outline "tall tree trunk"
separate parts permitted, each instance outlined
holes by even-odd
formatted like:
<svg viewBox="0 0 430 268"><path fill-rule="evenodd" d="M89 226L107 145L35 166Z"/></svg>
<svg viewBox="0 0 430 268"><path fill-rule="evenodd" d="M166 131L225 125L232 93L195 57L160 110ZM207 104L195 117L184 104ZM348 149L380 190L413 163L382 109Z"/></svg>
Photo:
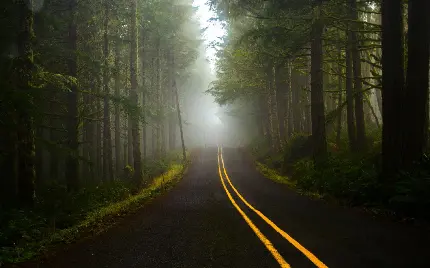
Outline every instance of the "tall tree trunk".
<svg viewBox="0 0 430 268"><path fill-rule="evenodd" d="M349 145L351 152L355 152L357 148L356 141L356 130L355 126L354 105L353 85L352 62L352 55L351 51L352 49L351 45L352 41L352 32L347 28L347 44L345 57L346 63L346 86L347 118L347 128Z"/></svg>
<svg viewBox="0 0 430 268"><path fill-rule="evenodd" d="M265 129L265 138L266 136L267 145L271 148L273 147L272 140L273 142L272 135L271 122L270 103L270 97L268 94L267 90L264 90L266 91L262 93L261 102L262 111Z"/></svg>
<svg viewBox="0 0 430 268"><path fill-rule="evenodd" d="M172 48L169 52L168 59L168 65L169 70L168 81L168 92L167 96L170 103L169 120L169 148L171 151L175 150L176 146L176 122L174 110L175 104L175 96L173 86L174 76L175 72L175 68L173 59L174 55L173 54L174 52Z"/></svg>
<svg viewBox="0 0 430 268"><path fill-rule="evenodd" d="M103 171L103 176L105 180L110 181L114 180L113 179L112 150L111 125L110 119L109 96L110 92L109 91L109 60L108 62L109 54L109 42L108 35L109 13L109 7L108 0L104 0L105 9L104 20L104 36L103 55L104 59L103 70L103 80L104 102L103 134Z"/></svg>
<svg viewBox="0 0 430 268"><path fill-rule="evenodd" d="M132 121L133 119L131 114L129 114L127 120L127 155L128 163L129 165L134 167L133 149L133 145L132 126Z"/></svg>
<svg viewBox="0 0 430 268"><path fill-rule="evenodd" d="M323 26L321 7L322 1L319 0L319 4L316 8L316 18L312 26L311 47L311 106L312 128L312 134L313 156L315 163L318 164L326 159L327 155L327 146L325 124L325 119L323 89L323 74L322 70L323 52L322 42Z"/></svg>
<svg viewBox="0 0 430 268"><path fill-rule="evenodd" d="M272 135L272 142L273 148L275 152L279 151L280 144L279 139L279 128L277 116L276 97L276 92L274 88L273 63L269 63L268 69L267 72L267 86L269 102L270 120L271 129Z"/></svg>
<svg viewBox="0 0 430 268"><path fill-rule="evenodd" d="M115 43L115 57L114 61L115 67L115 83L114 85L115 97L117 100L115 104L115 163L116 175L118 176L122 173L121 144L121 139L120 132L121 134L120 119L120 108L118 100L119 100L120 96L120 42L119 37Z"/></svg>
<svg viewBox="0 0 430 268"><path fill-rule="evenodd" d="M358 23L358 13L356 0L350 0L350 7L351 17L353 21L351 24L352 28L350 32L351 36L351 50L353 65L355 104L356 133L356 140L357 150L362 150L366 148L365 125L364 113L363 100L361 67L361 61L360 54L358 49L359 43L359 38L357 37Z"/></svg>
<svg viewBox="0 0 430 268"><path fill-rule="evenodd" d="M397 171L401 163L402 151L401 139L402 135L401 130L403 126L399 125L399 119L402 118L403 108L402 110L404 79L404 59L403 36L403 1L399 0L382 0L382 78L382 100L383 108L382 115L383 119L382 142L382 168L385 175L384 179L389 180L393 178L392 174Z"/></svg>
<svg viewBox="0 0 430 268"><path fill-rule="evenodd" d="M18 197L21 205L32 207L34 200L34 186L36 177L35 170L35 132L33 120L31 113L31 106L33 102L31 98L31 93L32 74L34 66L33 60L32 39L34 34L33 29L33 22L32 1L29 1L30 7L27 6L26 1L18 1L19 7L19 20L20 24L17 39L18 50L20 56L17 68L17 88L23 95L27 94L28 104L17 107L18 117L17 135L18 169L17 185L18 191Z"/></svg>
<svg viewBox="0 0 430 268"><path fill-rule="evenodd" d="M145 52L145 35L144 28L142 25L141 36L141 45L140 43L141 51L140 56L141 64L142 86L142 119L143 123L142 129L142 133L143 155L143 167L145 168L146 163L147 159L147 133L146 128L147 124L146 109L147 109L146 105L146 97L147 99L146 92L147 92L146 77Z"/></svg>
<svg viewBox="0 0 430 268"><path fill-rule="evenodd" d="M311 134L312 127L311 110L310 96L311 94L311 77L310 75L306 75L306 92L305 96L306 103L304 109L305 109L305 113L306 121L305 130L306 134ZM308 56L306 61L307 63L307 70L310 74L311 64Z"/></svg>
<svg viewBox="0 0 430 268"><path fill-rule="evenodd" d="M292 81L292 109L292 116L294 131L295 133L299 133L301 131L300 126L301 121L300 106L300 101L299 94L300 88L298 76L298 72L294 70L293 68L291 77Z"/></svg>
<svg viewBox="0 0 430 268"><path fill-rule="evenodd" d="M96 179L99 180L103 180L103 176L102 175L103 171L102 150L102 125L100 120L101 116L101 110L102 112L100 97L99 99L100 93L100 88L101 84L100 81L100 77L101 76L97 75L95 89L96 96L94 98L96 113L95 112L96 120L96 121L94 125L95 129L95 139L96 143L95 148L95 153L96 163L95 167Z"/></svg>
<svg viewBox="0 0 430 268"><path fill-rule="evenodd" d="M85 159L89 161L89 162L85 164L84 169L83 175L84 177L89 179L94 177L92 173L94 164L92 161L93 161L92 149L94 145L93 134L93 124L92 120L85 120L84 123L84 142L85 140L84 152L83 154ZM90 115L93 113L92 102L92 98L91 94L85 94L83 98L84 104L86 108L86 113Z"/></svg>
<svg viewBox="0 0 430 268"><path fill-rule="evenodd" d="M337 107L339 110L338 118L337 118L336 139L336 144L339 148L341 140L342 122L342 107L341 109L342 103L342 66L339 62L338 64L337 68L338 76L338 92L339 90L337 102ZM342 58L341 44L337 44L337 56L339 61L340 62ZM340 38L340 33L339 36Z"/></svg>
<svg viewBox="0 0 430 268"><path fill-rule="evenodd" d="M185 162L187 158L186 157L186 149L184 139L182 122L181 115L181 111L180 109L178 91L175 80L174 80L175 98L176 102L176 106L178 117L179 126L181 139L182 148L183 156L183 161Z"/></svg>
<svg viewBox="0 0 430 268"><path fill-rule="evenodd" d="M130 56L130 78L131 82L130 95L130 102L136 107L138 106L137 83L137 0L131 0L131 20L130 31L131 35ZM141 180L142 176L141 156L139 134L138 119L135 115L131 123L132 129L133 154L134 166L134 179L137 183Z"/></svg>
<svg viewBox="0 0 430 268"><path fill-rule="evenodd" d="M287 126L287 130L288 138L292 136L294 131L293 126L293 115L292 108L293 110L292 95L292 63L290 59L287 64L288 66L287 68L288 72L287 101L286 110Z"/></svg>
<svg viewBox="0 0 430 268"><path fill-rule="evenodd" d="M78 167L78 160L77 156L78 152L78 98L77 83L71 83L67 99L68 116L67 123L68 146L70 150L66 160L66 177L67 187L69 191L74 191L79 188ZM70 56L69 54L68 64L69 75L73 77L77 77L77 27L76 22L77 4L77 0L69 0L69 9L71 16L69 24L68 43Z"/></svg>
<svg viewBox="0 0 430 268"><path fill-rule="evenodd" d="M160 37L157 37L156 46L156 51L157 55L156 60L156 66L155 70L156 74L156 104L155 102L157 114L156 131L156 158L158 159L162 157L161 148L161 141L162 143L161 137L162 113L161 115L162 111L161 105L162 107L161 87L162 89L161 82L161 64L160 41Z"/></svg>
<svg viewBox="0 0 430 268"><path fill-rule="evenodd" d="M408 169L415 161L419 161L422 157L427 143L427 125L428 115L427 110L429 90L429 55L430 21L428 13L430 9L430 2L425 0L409 0L408 5L408 53L407 72L405 96L405 122L403 144L403 166Z"/></svg>
<svg viewBox="0 0 430 268"><path fill-rule="evenodd" d="M282 149L285 144L286 139L285 122L285 108L284 108L286 104L286 93L287 87L285 79L285 69L283 64L281 64L276 66L275 75L276 100L277 114L279 129L280 140Z"/></svg>
<svg viewBox="0 0 430 268"><path fill-rule="evenodd" d="M160 150L162 159L166 158L166 133L165 129L166 123L165 109L166 99L166 92L165 83L163 83L164 79L164 77L162 77L163 73L161 69L162 65L160 64L159 90L160 90L159 95L159 99L160 115L161 115L159 124L160 134Z"/></svg>

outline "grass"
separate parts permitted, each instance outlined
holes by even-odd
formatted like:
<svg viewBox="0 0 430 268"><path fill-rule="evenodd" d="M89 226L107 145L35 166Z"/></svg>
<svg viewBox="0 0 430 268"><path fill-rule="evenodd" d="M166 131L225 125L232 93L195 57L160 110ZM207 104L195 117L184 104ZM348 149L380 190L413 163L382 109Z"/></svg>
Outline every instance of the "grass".
<svg viewBox="0 0 430 268"><path fill-rule="evenodd" d="M280 174L275 170L270 168L266 165L257 161L256 163L256 167L259 172L266 177L278 183L284 184L293 189L296 189L296 182L292 181L288 176L284 176Z"/></svg>
<svg viewBox="0 0 430 268"><path fill-rule="evenodd" d="M8 246L2 246L0 249L0 267L2 263L17 263L32 259L41 254L50 251L60 244L67 244L86 237L100 233L106 230L127 214L134 212L148 202L171 188L181 179L188 165L176 164L171 165L167 171L154 179L149 185L134 195L129 195L120 201L110 203L106 200L105 204L93 209L89 209L82 218L73 225L63 229L59 229L47 235L43 235L43 231L40 227L42 221L41 217L26 217L27 213L20 212L22 217L10 220L6 228L2 226L0 236L4 236L8 229L18 229L21 237Z"/></svg>
<svg viewBox="0 0 430 268"><path fill-rule="evenodd" d="M320 193L310 191L306 191L298 187L297 183L298 182L285 175L281 175L277 170L273 169L266 165L257 161L255 161L257 170L258 171L265 177L277 183L283 184L290 188L291 189L303 195L305 195L315 199L323 199L323 195L319 194Z"/></svg>

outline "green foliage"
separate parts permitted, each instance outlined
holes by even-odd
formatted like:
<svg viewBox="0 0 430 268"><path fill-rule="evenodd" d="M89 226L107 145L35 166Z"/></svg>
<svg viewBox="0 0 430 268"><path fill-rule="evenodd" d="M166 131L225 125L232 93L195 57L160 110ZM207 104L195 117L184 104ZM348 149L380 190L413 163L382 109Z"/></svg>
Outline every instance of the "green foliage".
<svg viewBox="0 0 430 268"><path fill-rule="evenodd" d="M404 213L407 215L421 215L429 219L430 219L430 212L428 209L430 205L430 160L427 156L420 162L415 164L413 171L407 172L402 172L398 175L394 189L394 192L389 199L389 206L396 210Z"/></svg>
<svg viewBox="0 0 430 268"><path fill-rule="evenodd" d="M285 168L289 167L288 166L288 165L294 162L307 157L311 157L312 154L310 140L310 136L306 134L302 133L294 133L287 143L284 150L284 159L283 157Z"/></svg>
<svg viewBox="0 0 430 268"><path fill-rule="evenodd" d="M372 205L377 202L380 195L380 186L378 183L378 172L371 160L367 159L358 160L344 155L330 156L324 166L324 167L316 169L312 161L307 159L301 160L294 164L293 177L297 179L297 186L306 191L316 192L322 195L328 195L340 200L350 205Z"/></svg>
<svg viewBox="0 0 430 268"><path fill-rule="evenodd" d="M275 170L270 168L262 163L256 162L257 168L257 170L261 173L266 177L271 179L276 182L288 185L289 187L294 188L296 187L296 182L292 181L289 177L281 175Z"/></svg>
<svg viewBox="0 0 430 268"><path fill-rule="evenodd" d="M430 158L424 158L422 162L416 164L413 172L403 172L394 178L389 178L395 181L395 185L387 190L381 182L380 175L380 156L381 134L379 129L370 129L368 136L369 149L359 154L349 152L346 133L342 133L341 143L337 146L333 142L334 137L329 136L328 141L330 154L324 165L316 167L309 156L294 157L293 151L301 152L308 137L297 133L287 144L283 153L286 164L281 166L277 165L278 154L272 155L263 145L257 146L255 141L252 151L257 161L257 169L268 178L280 183L285 184L303 194L310 196L329 200L349 206L357 206L369 208L375 211L384 211L390 214L395 214L399 217L416 217L430 219L430 213L427 209L430 205Z"/></svg>
<svg viewBox="0 0 430 268"><path fill-rule="evenodd" d="M1 211L0 218L1 227L0 232L0 262L20 262L31 258L57 243L69 243L79 238L84 233L97 233L105 229L113 223L112 219L123 216L139 208L143 204L174 185L182 175L186 166L178 164L172 164L163 174L153 179L151 184L139 191L135 195L131 195L133 185L120 181L115 181L91 188L87 188L75 193L68 193L65 187L54 182L42 191L34 210L19 210Z"/></svg>

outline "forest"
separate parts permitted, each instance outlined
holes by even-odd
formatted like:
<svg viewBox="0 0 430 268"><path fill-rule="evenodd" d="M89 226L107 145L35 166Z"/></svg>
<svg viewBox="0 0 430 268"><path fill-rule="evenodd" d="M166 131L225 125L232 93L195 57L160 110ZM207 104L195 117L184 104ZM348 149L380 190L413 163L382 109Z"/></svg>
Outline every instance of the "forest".
<svg viewBox="0 0 430 268"><path fill-rule="evenodd" d="M430 1L398 0L364 1L360 0L274 1L233 1L211 0L212 8L218 13L218 19L226 23L227 33L218 50L217 77L208 90L225 109L246 136L247 145L257 159L260 170L278 180L294 186L300 191L339 202L346 205L363 206L409 217L429 217L430 194L429 129L429 19Z"/></svg>
<svg viewBox="0 0 430 268"><path fill-rule="evenodd" d="M215 70L211 70L204 38L205 29L196 18L197 9L192 0L13 0L0 3L0 133L0 264L27 261L59 244L70 244L86 235L98 234L175 185L193 162L192 154L208 146L234 147L251 158L262 174L305 195L367 210L399 219L430 220L430 135L429 116L430 0L209 0L205 2L216 15L209 20L223 25L226 35L208 45L216 50Z"/></svg>
<svg viewBox="0 0 430 268"><path fill-rule="evenodd" d="M30 258L51 240L68 240L77 224L85 220L90 226L102 221L102 214L121 214L121 209L105 207L133 196L145 195L143 201L156 194L171 184L185 170L187 153L185 144L192 146L189 130L180 128L180 123L193 120L196 98L205 93L210 73L203 53L202 30L195 16L196 9L190 0L79 1L75 0L18 0L2 1L0 21L2 28L0 35L0 164L2 171L0 183L0 262ZM59 238L52 238L60 231ZM141 188L150 190L142 193Z"/></svg>

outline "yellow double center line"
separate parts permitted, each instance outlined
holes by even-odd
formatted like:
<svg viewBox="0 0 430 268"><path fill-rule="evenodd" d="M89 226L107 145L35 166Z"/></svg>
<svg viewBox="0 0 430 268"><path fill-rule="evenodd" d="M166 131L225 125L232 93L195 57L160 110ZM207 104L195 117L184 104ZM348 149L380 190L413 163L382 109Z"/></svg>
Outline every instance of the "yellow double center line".
<svg viewBox="0 0 430 268"><path fill-rule="evenodd" d="M233 205L238 211L257 236L266 247L280 265L282 267L290 267L290 266L279 253L273 245L261 232L255 225L240 208L232 197L231 194L227 188L222 175L221 170L220 160L221 158L222 167L225 178L233 190L236 194L242 201L245 205L253 211L269 225L277 232L288 241L301 252L311 261L318 267L323 268L328 268L325 264L318 259L318 258L305 248L297 241L280 228L262 213L250 204L246 200L238 191L234 186L231 181L226 171L222 154L222 148L218 147L218 170L221 181L225 191L228 197Z"/></svg>

